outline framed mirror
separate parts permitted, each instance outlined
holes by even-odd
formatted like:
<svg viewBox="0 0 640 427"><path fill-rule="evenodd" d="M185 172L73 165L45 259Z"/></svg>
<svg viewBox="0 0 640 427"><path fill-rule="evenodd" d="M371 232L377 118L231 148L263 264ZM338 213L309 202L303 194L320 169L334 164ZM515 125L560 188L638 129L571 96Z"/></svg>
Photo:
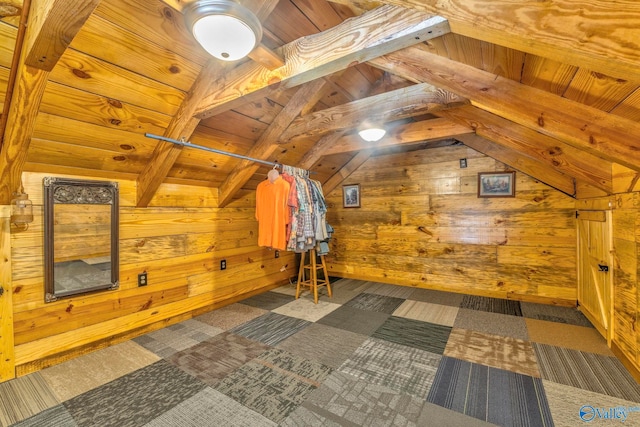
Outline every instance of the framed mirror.
<svg viewBox="0 0 640 427"><path fill-rule="evenodd" d="M114 182L66 179L66 178L45 177L43 181L44 195L44 242L45 264L45 301L49 302L78 294L118 288L119 283L118 184Z"/></svg>

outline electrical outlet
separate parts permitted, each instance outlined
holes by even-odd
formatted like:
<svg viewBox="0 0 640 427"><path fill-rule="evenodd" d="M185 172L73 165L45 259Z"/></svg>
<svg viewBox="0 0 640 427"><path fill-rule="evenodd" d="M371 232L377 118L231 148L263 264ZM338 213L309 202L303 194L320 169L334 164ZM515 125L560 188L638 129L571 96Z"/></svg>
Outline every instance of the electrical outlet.
<svg viewBox="0 0 640 427"><path fill-rule="evenodd" d="M279 258L280 254L279 250L276 250L275 253L275 257L276 259Z"/></svg>
<svg viewBox="0 0 640 427"><path fill-rule="evenodd" d="M143 272L143 273L138 274L138 286L146 286L148 283L147 276L147 272Z"/></svg>
<svg viewBox="0 0 640 427"><path fill-rule="evenodd" d="M227 266L227 263L225 259L224 259L220 261L220 270L226 270Z"/></svg>

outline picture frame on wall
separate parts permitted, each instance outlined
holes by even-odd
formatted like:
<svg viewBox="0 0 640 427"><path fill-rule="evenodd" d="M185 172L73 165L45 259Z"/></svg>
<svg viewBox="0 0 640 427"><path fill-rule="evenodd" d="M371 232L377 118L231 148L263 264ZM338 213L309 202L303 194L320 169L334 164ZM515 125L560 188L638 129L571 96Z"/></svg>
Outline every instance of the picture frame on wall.
<svg viewBox="0 0 640 427"><path fill-rule="evenodd" d="M342 189L343 191L343 208L360 208L360 184L353 184L351 185L343 185Z"/></svg>
<svg viewBox="0 0 640 427"><path fill-rule="evenodd" d="M515 171L511 171L507 172L482 172L478 173L478 197L484 198L499 197L515 197Z"/></svg>

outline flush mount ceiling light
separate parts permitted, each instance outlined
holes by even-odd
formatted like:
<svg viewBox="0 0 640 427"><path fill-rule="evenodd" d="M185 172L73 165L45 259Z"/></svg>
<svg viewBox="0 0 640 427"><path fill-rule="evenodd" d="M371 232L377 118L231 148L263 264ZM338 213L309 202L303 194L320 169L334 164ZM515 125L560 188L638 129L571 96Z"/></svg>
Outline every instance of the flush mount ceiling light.
<svg viewBox="0 0 640 427"><path fill-rule="evenodd" d="M190 4L183 10L187 27L191 30L194 37L203 48L214 57L227 61L233 61L241 59L248 55L258 44L262 37L262 28L259 20L251 11L239 4L232 1L218 0L201 0Z"/></svg>
<svg viewBox="0 0 640 427"><path fill-rule="evenodd" d="M376 142L383 138L386 133L386 130L380 127L370 127L359 130L358 133L362 139L368 142Z"/></svg>

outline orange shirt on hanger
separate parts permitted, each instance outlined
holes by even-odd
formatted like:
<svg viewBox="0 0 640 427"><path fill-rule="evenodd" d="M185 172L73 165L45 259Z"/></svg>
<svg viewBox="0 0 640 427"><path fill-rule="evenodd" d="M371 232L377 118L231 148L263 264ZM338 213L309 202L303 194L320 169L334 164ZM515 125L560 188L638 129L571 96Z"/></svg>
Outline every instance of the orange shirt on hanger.
<svg viewBox="0 0 640 427"><path fill-rule="evenodd" d="M286 235L286 227L289 221L290 215L288 204L288 200L290 184L279 175L272 184L271 180L266 180L258 184L256 191L256 218L259 224L258 233L258 245L280 250L285 250L287 242Z"/></svg>

